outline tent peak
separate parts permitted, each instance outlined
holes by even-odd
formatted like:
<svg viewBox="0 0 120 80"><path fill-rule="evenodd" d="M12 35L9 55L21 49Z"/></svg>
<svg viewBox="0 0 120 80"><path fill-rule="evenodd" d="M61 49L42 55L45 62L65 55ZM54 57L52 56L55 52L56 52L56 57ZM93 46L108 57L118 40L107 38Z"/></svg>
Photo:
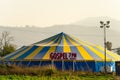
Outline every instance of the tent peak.
<svg viewBox="0 0 120 80"><path fill-rule="evenodd" d="M62 32L60 34L64 35L66 33Z"/></svg>

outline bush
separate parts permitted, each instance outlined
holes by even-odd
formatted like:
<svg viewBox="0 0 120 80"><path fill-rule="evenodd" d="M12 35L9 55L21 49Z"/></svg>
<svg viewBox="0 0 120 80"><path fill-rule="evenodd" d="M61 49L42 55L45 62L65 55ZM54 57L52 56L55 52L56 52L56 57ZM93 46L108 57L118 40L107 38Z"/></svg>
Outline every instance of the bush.
<svg viewBox="0 0 120 80"><path fill-rule="evenodd" d="M9 74L9 75L13 74L22 75L39 75L43 76L44 74L44 76L48 75L49 76L57 72L56 68L52 66L48 65L50 66L44 66L38 67L40 66L28 67L23 67L14 65L8 66L4 65L0 65L0 73L1 75L5 75Z"/></svg>

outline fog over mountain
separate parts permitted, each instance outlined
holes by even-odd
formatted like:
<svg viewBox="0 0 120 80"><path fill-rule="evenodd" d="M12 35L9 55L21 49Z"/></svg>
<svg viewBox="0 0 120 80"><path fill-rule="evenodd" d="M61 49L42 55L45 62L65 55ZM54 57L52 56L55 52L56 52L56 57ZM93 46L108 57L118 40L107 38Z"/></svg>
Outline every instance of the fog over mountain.
<svg viewBox="0 0 120 80"><path fill-rule="evenodd" d="M102 21L107 22L105 21L110 21L110 28L112 29L120 32L120 20L118 20L108 17L89 17L91 18L87 18L83 20L75 22L76 23L72 23L72 24L77 25L83 25L89 27L99 27L100 25L100 23L98 22Z"/></svg>
<svg viewBox="0 0 120 80"><path fill-rule="evenodd" d="M8 27L1 26L0 29L0 33L4 31L7 31L11 33L11 34L14 38L14 44L15 44L19 47L23 46L24 45L28 45L44 39L59 33L62 32L64 32L71 35L75 36L84 41L90 42L95 44L103 46L103 39L104 41L103 36L104 36L103 33L103 29L98 26L100 26L99 21L103 19L93 18L89 18L80 22L78 20L78 22L67 25L56 25L48 27L43 28L37 27ZM120 21L114 20L110 18L108 20L112 21L111 22L110 26L112 26L108 29L107 30L107 41L108 41L112 42L113 46L113 48L120 47L120 36L119 38L120 34L119 29Z"/></svg>

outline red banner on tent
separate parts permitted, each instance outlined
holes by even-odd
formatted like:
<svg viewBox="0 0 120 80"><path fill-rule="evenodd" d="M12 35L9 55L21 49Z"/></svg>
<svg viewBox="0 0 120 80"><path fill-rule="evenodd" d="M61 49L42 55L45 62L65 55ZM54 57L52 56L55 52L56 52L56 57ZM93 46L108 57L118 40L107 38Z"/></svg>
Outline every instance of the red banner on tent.
<svg viewBox="0 0 120 80"><path fill-rule="evenodd" d="M76 60L77 55L75 54L77 53L69 52L70 53L62 52L54 52L50 53L50 59L54 60L52 59L57 60Z"/></svg>

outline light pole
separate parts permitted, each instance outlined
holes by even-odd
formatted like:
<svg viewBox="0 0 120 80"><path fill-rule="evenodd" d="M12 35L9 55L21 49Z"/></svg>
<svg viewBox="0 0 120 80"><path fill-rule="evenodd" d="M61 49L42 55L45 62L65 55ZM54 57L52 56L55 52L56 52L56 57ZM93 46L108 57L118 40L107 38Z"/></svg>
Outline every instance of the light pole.
<svg viewBox="0 0 120 80"><path fill-rule="evenodd" d="M106 23L105 23L102 21L100 21L101 26L99 27L104 29L104 65L105 75L107 71L106 66L106 28L109 28L110 26L109 27L110 21L106 21Z"/></svg>

